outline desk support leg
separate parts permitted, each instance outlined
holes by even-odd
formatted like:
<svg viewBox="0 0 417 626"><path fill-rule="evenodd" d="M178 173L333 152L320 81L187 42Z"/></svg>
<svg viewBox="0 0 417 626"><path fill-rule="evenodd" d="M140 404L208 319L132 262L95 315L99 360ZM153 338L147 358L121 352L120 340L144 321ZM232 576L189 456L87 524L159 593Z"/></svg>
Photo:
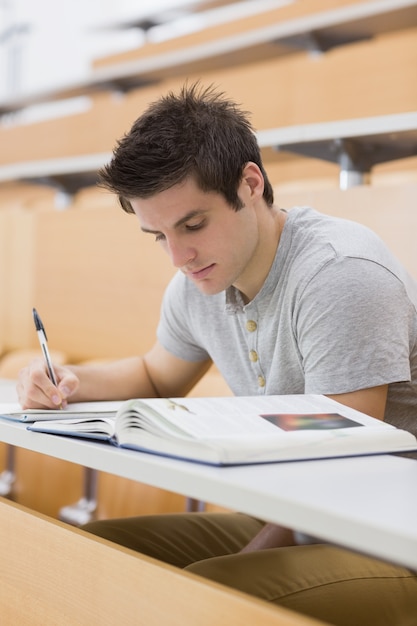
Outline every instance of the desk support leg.
<svg viewBox="0 0 417 626"><path fill-rule="evenodd" d="M186 501L186 512L203 512L205 509L205 502L192 498L187 498Z"/></svg>
<svg viewBox="0 0 417 626"><path fill-rule="evenodd" d="M369 183L371 165L367 161L366 156L361 152L361 148L352 141L342 140L335 143L339 151L338 161L340 166L339 185L341 190L345 190L355 186Z"/></svg>
<svg viewBox="0 0 417 626"><path fill-rule="evenodd" d="M89 522L93 519L97 506L97 489L98 471L90 468L83 468L84 474L84 492L82 498L74 504L62 507L59 512L59 519L75 526L80 526Z"/></svg>
<svg viewBox="0 0 417 626"><path fill-rule="evenodd" d="M13 485L15 481L15 447L11 445L7 445L7 453L6 468L0 475L0 496L5 497L9 497L12 495Z"/></svg>

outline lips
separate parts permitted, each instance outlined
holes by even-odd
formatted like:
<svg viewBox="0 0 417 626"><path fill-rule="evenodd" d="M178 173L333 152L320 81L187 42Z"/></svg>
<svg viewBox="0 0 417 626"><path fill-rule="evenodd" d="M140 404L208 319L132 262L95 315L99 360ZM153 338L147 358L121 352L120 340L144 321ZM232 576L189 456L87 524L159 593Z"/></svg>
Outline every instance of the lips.
<svg viewBox="0 0 417 626"><path fill-rule="evenodd" d="M207 277L211 272L215 266L214 262L213 264L207 266L199 270L196 270L187 272L187 273L192 279L197 280L201 280Z"/></svg>

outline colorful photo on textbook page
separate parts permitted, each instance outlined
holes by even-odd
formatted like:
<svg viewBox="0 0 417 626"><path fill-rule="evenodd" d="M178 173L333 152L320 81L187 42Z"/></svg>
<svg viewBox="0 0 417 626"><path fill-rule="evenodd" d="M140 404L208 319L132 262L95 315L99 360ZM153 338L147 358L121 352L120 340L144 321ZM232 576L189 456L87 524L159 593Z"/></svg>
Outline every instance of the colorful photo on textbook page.
<svg viewBox="0 0 417 626"><path fill-rule="evenodd" d="M261 414L260 416L281 429L285 431L306 430L320 430L346 428L361 426L363 425L349 418L343 416L337 413L323 413L321 414Z"/></svg>

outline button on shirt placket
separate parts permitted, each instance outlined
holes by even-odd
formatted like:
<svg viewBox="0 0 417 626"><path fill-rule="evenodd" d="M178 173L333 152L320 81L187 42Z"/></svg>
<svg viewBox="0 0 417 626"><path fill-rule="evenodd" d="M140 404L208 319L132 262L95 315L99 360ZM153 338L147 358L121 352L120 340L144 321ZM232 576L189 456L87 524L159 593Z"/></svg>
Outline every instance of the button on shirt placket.
<svg viewBox="0 0 417 626"><path fill-rule="evenodd" d="M265 378L261 369L258 352L256 348L257 347L258 329L258 323L252 316L246 320L245 326L248 336L248 357L252 365L257 380L257 384L260 394L264 391L266 383Z"/></svg>

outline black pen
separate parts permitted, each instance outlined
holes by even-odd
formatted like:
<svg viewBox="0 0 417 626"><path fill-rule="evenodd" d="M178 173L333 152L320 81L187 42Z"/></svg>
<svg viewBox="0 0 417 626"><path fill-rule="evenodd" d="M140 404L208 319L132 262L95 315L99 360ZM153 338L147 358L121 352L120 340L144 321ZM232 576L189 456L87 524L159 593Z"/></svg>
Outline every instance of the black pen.
<svg viewBox="0 0 417 626"><path fill-rule="evenodd" d="M53 368L47 344L47 338L45 330L42 322L35 308L33 308L33 316L38 337L40 344L45 360L49 376L54 385L57 386L57 380Z"/></svg>

